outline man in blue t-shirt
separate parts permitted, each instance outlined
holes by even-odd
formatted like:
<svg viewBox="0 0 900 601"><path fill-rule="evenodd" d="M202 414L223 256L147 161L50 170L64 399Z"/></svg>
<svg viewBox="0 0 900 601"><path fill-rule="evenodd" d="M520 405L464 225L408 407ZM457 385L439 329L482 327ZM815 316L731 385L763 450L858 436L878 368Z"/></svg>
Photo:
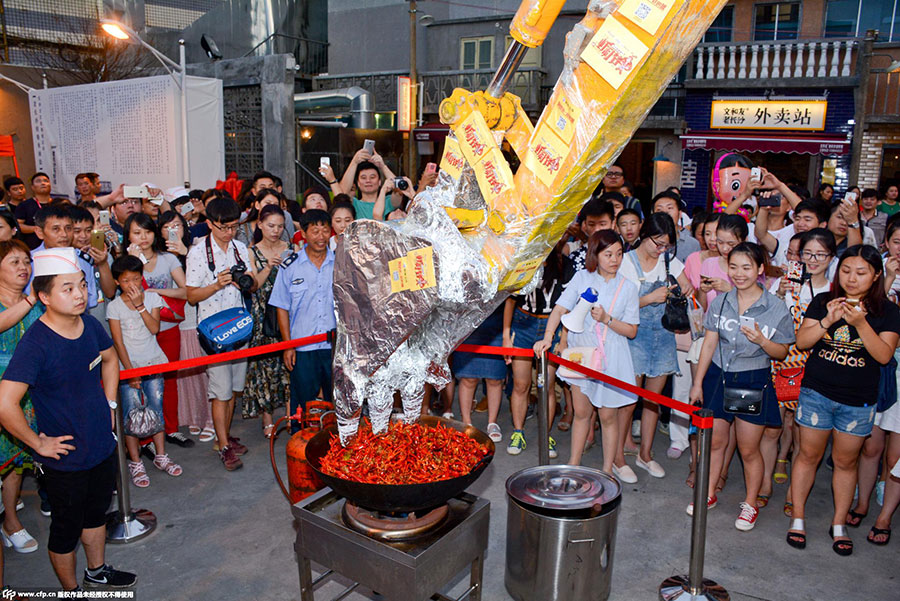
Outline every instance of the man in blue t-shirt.
<svg viewBox="0 0 900 601"><path fill-rule="evenodd" d="M51 507L51 522L48 547L51 563L64 590L78 590L75 552L79 539L83 544L87 561L83 582L84 587L131 587L137 579L134 574L117 570L105 563L106 515L116 483L116 443L112 433L111 408L115 408L119 374L118 358L110 338L96 319L84 314L88 300L87 285L74 248L57 248L34 252L34 289L47 311L21 338L0 383L0 425L32 449L43 465L44 483ZM19 403L26 393L30 394L35 411L38 433L31 431Z"/></svg>

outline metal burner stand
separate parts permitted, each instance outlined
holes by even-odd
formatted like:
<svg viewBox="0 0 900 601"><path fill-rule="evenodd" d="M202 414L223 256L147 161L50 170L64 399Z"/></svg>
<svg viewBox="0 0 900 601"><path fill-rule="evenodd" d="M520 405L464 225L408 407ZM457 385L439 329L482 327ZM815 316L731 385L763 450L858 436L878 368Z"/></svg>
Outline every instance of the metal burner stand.
<svg viewBox="0 0 900 601"><path fill-rule="evenodd" d="M299 527L294 551L298 554L301 601L314 601L314 586L333 573L348 577L355 582L331 601L342 599L361 584L391 601L453 600L436 592L466 568L470 569L470 586L456 601L466 598L472 601L481 601L483 562L488 540L490 502L463 492L448 502L450 509L448 518L431 532L411 541L384 543L349 528L343 523L341 516L344 498L327 488L295 504L291 509ZM327 568L325 573L312 580L311 560Z"/></svg>

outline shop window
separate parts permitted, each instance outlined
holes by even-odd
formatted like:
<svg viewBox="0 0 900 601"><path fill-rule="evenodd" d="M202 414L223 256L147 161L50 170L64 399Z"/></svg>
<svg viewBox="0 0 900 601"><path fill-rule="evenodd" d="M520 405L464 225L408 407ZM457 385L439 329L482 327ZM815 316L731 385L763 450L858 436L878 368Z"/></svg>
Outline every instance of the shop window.
<svg viewBox="0 0 900 601"><path fill-rule="evenodd" d="M722 10L707 30L701 42L705 43L731 42L733 33L734 5L727 5Z"/></svg>
<svg viewBox="0 0 900 601"><path fill-rule="evenodd" d="M494 36L484 36L486 37L468 38L460 38L460 69L464 70L489 69L493 69L493 58Z"/></svg>
<svg viewBox="0 0 900 601"><path fill-rule="evenodd" d="M881 171L881 175L879 183L879 190L882 194L887 187L891 185L900 185L900 145L885 145L883 148L883 153Z"/></svg>
<svg viewBox="0 0 900 601"><path fill-rule="evenodd" d="M824 33L824 37L854 37L863 36L868 29L878 30L880 41L892 41L900 38L900 26L897 21L900 16L900 9L896 0L828 0L826 7L826 15Z"/></svg>
<svg viewBox="0 0 900 601"><path fill-rule="evenodd" d="M789 3L757 4L755 8L754 40L776 40L797 39L800 25L800 2L791 2Z"/></svg>

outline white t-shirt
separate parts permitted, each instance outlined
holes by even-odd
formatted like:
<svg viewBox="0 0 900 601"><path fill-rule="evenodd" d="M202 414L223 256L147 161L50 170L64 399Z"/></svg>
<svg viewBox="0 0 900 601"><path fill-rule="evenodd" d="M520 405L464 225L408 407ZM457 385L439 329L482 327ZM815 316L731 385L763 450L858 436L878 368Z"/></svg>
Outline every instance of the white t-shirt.
<svg viewBox="0 0 900 601"><path fill-rule="evenodd" d="M635 267L634 260L627 256L637 252L638 251L629 251L623 259L620 269L620 273L627 279L637 285L640 290L641 283L638 272ZM656 265L652 270L644 272L644 281L649 283L666 280L665 260L663 254L660 254ZM684 269L684 264L678 259L674 255L670 255L669 273L676 278L680 276Z"/></svg>
<svg viewBox="0 0 900 601"><path fill-rule="evenodd" d="M215 273L209 268L206 253L207 249L206 238L203 238L189 250L186 263L186 286L199 288L209 286L216 281L218 273L228 270L237 263L235 255L235 248L249 273L252 268L247 247L241 242L234 240L229 244L227 252L222 251L218 244L212 241L212 245ZM227 309L244 306L242 294L236 286L228 285L197 305L198 309L198 320L202 321L208 317Z"/></svg>
<svg viewBox="0 0 900 601"><path fill-rule="evenodd" d="M818 288L812 287L808 281L802 285L798 297L799 303L803 310L808 306L814 296L829 291L831 286L829 281L822 287ZM794 295L789 292L785 294L784 300L789 310L794 307ZM769 289L772 294L777 294L782 278L777 278Z"/></svg>
<svg viewBox="0 0 900 601"><path fill-rule="evenodd" d="M169 360L159 346L155 335L150 332L138 311L127 307L123 299L119 296L109 303L107 309L107 320L118 320L121 328L124 345L133 367L143 367L165 363ZM164 303L157 293L144 291L144 305L147 311L162 307ZM124 370L124 366L120 360L120 367Z"/></svg>
<svg viewBox="0 0 900 601"><path fill-rule="evenodd" d="M780 229L768 232L778 241L778 246L773 256L773 264L778 266L783 265L787 262L786 254L792 237L796 234L795 229L793 224L790 224Z"/></svg>

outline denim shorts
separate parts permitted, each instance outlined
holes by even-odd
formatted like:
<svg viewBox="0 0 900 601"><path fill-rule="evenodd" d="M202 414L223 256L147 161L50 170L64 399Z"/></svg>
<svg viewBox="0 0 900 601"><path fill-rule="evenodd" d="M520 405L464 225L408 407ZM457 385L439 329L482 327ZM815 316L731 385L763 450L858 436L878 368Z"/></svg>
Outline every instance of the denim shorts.
<svg viewBox="0 0 900 601"><path fill-rule="evenodd" d="M711 361L702 384L704 402L702 407L713 410L714 418L726 420L730 423L736 418L751 424L770 427L778 427L782 425L781 418L769 368L737 372L725 372L724 377L725 386L764 390L762 408L759 415L741 415L726 412L724 408L724 399L723 376L721 369Z"/></svg>
<svg viewBox="0 0 900 601"><path fill-rule="evenodd" d="M541 317L537 317L524 312L516 308L513 313L511 328L511 332L515 334L515 338L512 345L517 348L528 349L532 349L537 342L544 339L549 316ZM551 345L551 351L560 340L560 328L554 333Z"/></svg>
<svg viewBox="0 0 900 601"><path fill-rule="evenodd" d="M127 420L128 413L133 409L145 404L158 415L161 426L164 422L162 405L163 401L164 378L160 375L142 377L140 389L132 388L127 381L120 383L119 391L123 417ZM140 399L143 393L144 400ZM131 435L130 431L125 433Z"/></svg>
<svg viewBox="0 0 900 601"><path fill-rule="evenodd" d="M822 430L834 430L851 435L865 437L870 435L873 428L876 412L876 405L858 407L836 402L809 388L802 387L800 393L798 404L794 419L800 425L808 428Z"/></svg>
<svg viewBox="0 0 900 601"><path fill-rule="evenodd" d="M453 352L452 369L455 378L467 378L505 380L507 373L507 365L501 356L461 352ZM469 336L464 342L473 345L502 346L502 313L496 310L477 328Z"/></svg>

